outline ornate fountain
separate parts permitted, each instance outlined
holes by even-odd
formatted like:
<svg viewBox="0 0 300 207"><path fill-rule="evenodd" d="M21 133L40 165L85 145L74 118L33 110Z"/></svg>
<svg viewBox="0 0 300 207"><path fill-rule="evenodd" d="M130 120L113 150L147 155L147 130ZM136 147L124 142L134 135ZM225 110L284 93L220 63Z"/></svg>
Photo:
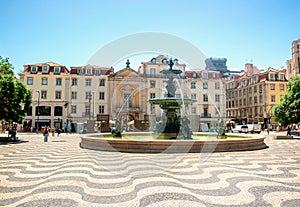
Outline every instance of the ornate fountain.
<svg viewBox="0 0 300 207"><path fill-rule="evenodd" d="M165 75L168 79L166 88L167 92L166 97L162 98L153 98L149 100L151 105L159 105L164 111L165 116L156 125L154 130L160 138L167 139L191 139L192 132L190 128L190 122L187 116L181 117L180 114L180 109L182 108L182 104L186 106L196 101L189 98L176 98L175 93L177 88L177 84L175 81L176 76L182 73L182 71L177 69L173 69L174 62L170 58L169 64L170 68L160 72Z"/></svg>

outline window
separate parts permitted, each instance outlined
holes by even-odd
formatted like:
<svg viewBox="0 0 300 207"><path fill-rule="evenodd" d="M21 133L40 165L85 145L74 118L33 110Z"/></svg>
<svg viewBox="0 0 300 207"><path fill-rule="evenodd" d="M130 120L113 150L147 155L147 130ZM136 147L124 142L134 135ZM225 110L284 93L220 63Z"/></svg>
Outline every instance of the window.
<svg viewBox="0 0 300 207"><path fill-rule="evenodd" d="M250 87L249 90L249 94L252 94L252 87Z"/></svg>
<svg viewBox="0 0 300 207"><path fill-rule="evenodd" d="M61 86L62 84L62 79L60 78L56 78L56 84L57 86Z"/></svg>
<svg viewBox="0 0 300 207"><path fill-rule="evenodd" d="M275 90L275 84L270 84L270 90Z"/></svg>
<svg viewBox="0 0 300 207"><path fill-rule="evenodd" d="M42 73L48 73L49 71L49 66L48 65L44 65L43 67L42 65Z"/></svg>
<svg viewBox="0 0 300 207"><path fill-rule="evenodd" d="M221 95L217 94L215 96L215 102L220 102L220 96Z"/></svg>
<svg viewBox="0 0 300 207"><path fill-rule="evenodd" d="M91 68L87 68L86 70L86 74L89 75L93 74L92 73L92 69Z"/></svg>
<svg viewBox="0 0 300 207"><path fill-rule="evenodd" d="M263 96L261 94L259 97L259 103L263 103Z"/></svg>
<svg viewBox="0 0 300 207"><path fill-rule="evenodd" d="M61 91L55 91L55 99L61 99Z"/></svg>
<svg viewBox="0 0 300 207"><path fill-rule="evenodd" d="M271 73L269 75L269 79L274 80L275 78L275 74Z"/></svg>
<svg viewBox="0 0 300 207"><path fill-rule="evenodd" d="M197 78L195 77L197 76L195 72L193 72L192 75L193 78Z"/></svg>
<svg viewBox="0 0 300 207"><path fill-rule="evenodd" d="M155 93L150 93L150 97L151 99L155 98Z"/></svg>
<svg viewBox="0 0 300 207"><path fill-rule="evenodd" d="M49 106L40 106L39 105L39 110L37 110L38 107L36 107L36 114L37 116L38 114L37 115L38 111L40 116L51 116L51 107Z"/></svg>
<svg viewBox="0 0 300 207"><path fill-rule="evenodd" d="M208 102L208 95L207 94L203 94L203 102Z"/></svg>
<svg viewBox="0 0 300 207"><path fill-rule="evenodd" d="M254 104L257 104L257 96L255 96L254 99Z"/></svg>
<svg viewBox="0 0 300 207"><path fill-rule="evenodd" d="M77 99L77 92L76 91L72 91L72 99Z"/></svg>
<svg viewBox="0 0 300 207"><path fill-rule="evenodd" d="M100 75L100 70L98 69L96 70L95 71L95 75Z"/></svg>
<svg viewBox="0 0 300 207"><path fill-rule="evenodd" d="M208 89L208 83L207 82L203 82L203 89Z"/></svg>
<svg viewBox="0 0 300 207"><path fill-rule="evenodd" d="M61 112L63 112L63 108L61 106L57 106L55 107L54 108L54 116L62 116L63 113Z"/></svg>
<svg viewBox="0 0 300 207"><path fill-rule="evenodd" d="M156 58L152 58L151 61L151 63L156 64Z"/></svg>
<svg viewBox="0 0 300 207"><path fill-rule="evenodd" d="M196 82L191 82L191 89L195 89L196 87Z"/></svg>
<svg viewBox="0 0 300 207"><path fill-rule="evenodd" d="M91 93L92 92L88 91L86 92L85 93L85 99L88 100L91 98Z"/></svg>
<svg viewBox="0 0 300 207"><path fill-rule="evenodd" d="M72 86L76 86L77 84L77 79L76 78L72 78Z"/></svg>
<svg viewBox="0 0 300 207"><path fill-rule="evenodd" d="M103 92L99 92L99 98L100 100L104 100L105 98L105 93Z"/></svg>
<svg viewBox="0 0 300 207"><path fill-rule="evenodd" d="M204 79L208 79L208 75L205 71L203 74L202 72L202 78Z"/></svg>
<svg viewBox="0 0 300 207"><path fill-rule="evenodd" d="M99 105L99 114L104 114L104 105Z"/></svg>
<svg viewBox="0 0 300 207"><path fill-rule="evenodd" d="M46 77L42 78L42 85L47 85L48 83L48 78L44 78Z"/></svg>
<svg viewBox="0 0 300 207"><path fill-rule="evenodd" d="M128 108L134 107L134 106L131 94L129 94L125 93L124 95L123 93L122 106L124 103L124 106L130 107Z"/></svg>
<svg viewBox="0 0 300 207"><path fill-rule="evenodd" d="M150 83L150 88L155 88L156 82L153 80L151 80Z"/></svg>
<svg viewBox="0 0 300 207"><path fill-rule="evenodd" d="M259 85L259 93L262 93L263 89L263 86L261 85Z"/></svg>
<svg viewBox="0 0 300 207"><path fill-rule="evenodd" d="M156 75L156 69L155 68L151 68L150 71L150 76L153 77Z"/></svg>
<svg viewBox="0 0 300 207"><path fill-rule="evenodd" d="M28 77L27 80L27 85L33 85L33 78L32 77Z"/></svg>
<svg viewBox="0 0 300 207"><path fill-rule="evenodd" d="M192 114L196 114L196 107L192 107Z"/></svg>
<svg viewBox="0 0 300 207"><path fill-rule="evenodd" d="M54 72L55 74L59 74L60 72L60 67L54 67Z"/></svg>
<svg viewBox="0 0 300 207"><path fill-rule="evenodd" d="M254 93L257 93L257 86L254 86Z"/></svg>
<svg viewBox="0 0 300 207"><path fill-rule="evenodd" d="M246 89L243 89L243 95L246 95Z"/></svg>
<svg viewBox="0 0 300 207"><path fill-rule="evenodd" d="M259 115L262 116L263 116L263 107L260 107L260 111Z"/></svg>
<svg viewBox="0 0 300 207"><path fill-rule="evenodd" d="M249 78L249 84L252 84L252 78Z"/></svg>
<svg viewBox="0 0 300 207"><path fill-rule="evenodd" d="M71 105L71 113L77 113L77 109L76 105Z"/></svg>
<svg viewBox="0 0 300 207"><path fill-rule="evenodd" d="M78 74L82 74L83 73L82 69L79 69L77 70Z"/></svg>
<svg viewBox="0 0 300 207"><path fill-rule="evenodd" d="M85 81L85 85L87 86L91 86L91 78L87 78Z"/></svg>
<svg viewBox="0 0 300 207"><path fill-rule="evenodd" d="M196 94L192 93L194 94L191 94L191 99L197 100L196 99Z"/></svg>
<svg viewBox="0 0 300 207"><path fill-rule="evenodd" d="M280 91L284 91L284 84L280 84Z"/></svg>
<svg viewBox="0 0 300 207"><path fill-rule="evenodd" d="M105 79L100 79L99 86L105 86Z"/></svg>
<svg viewBox="0 0 300 207"><path fill-rule="evenodd" d="M46 90L42 90L41 93L41 99L47 99L47 91Z"/></svg>
<svg viewBox="0 0 300 207"><path fill-rule="evenodd" d="M271 102L276 102L276 96L275 95L271 95Z"/></svg>
<svg viewBox="0 0 300 207"><path fill-rule="evenodd" d="M219 115L220 113L220 106L217 106L215 109L215 115Z"/></svg>
<svg viewBox="0 0 300 207"><path fill-rule="evenodd" d="M216 73L212 73L212 78L216 78Z"/></svg>
<svg viewBox="0 0 300 207"><path fill-rule="evenodd" d="M279 80L284 80L284 74L279 74Z"/></svg>
<svg viewBox="0 0 300 207"><path fill-rule="evenodd" d="M35 67L31 67L31 73L37 73L37 67L33 66Z"/></svg>
<svg viewBox="0 0 300 207"><path fill-rule="evenodd" d="M220 82L215 82L215 89L220 89Z"/></svg>
<svg viewBox="0 0 300 207"><path fill-rule="evenodd" d="M243 105L246 106L247 105L246 102L246 98L244 98L243 101Z"/></svg>
<svg viewBox="0 0 300 207"><path fill-rule="evenodd" d="M249 97L249 104L252 105L252 97Z"/></svg>
<svg viewBox="0 0 300 207"><path fill-rule="evenodd" d="M85 105L85 116L90 116L91 115L90 110L90 105Z"/></svg>

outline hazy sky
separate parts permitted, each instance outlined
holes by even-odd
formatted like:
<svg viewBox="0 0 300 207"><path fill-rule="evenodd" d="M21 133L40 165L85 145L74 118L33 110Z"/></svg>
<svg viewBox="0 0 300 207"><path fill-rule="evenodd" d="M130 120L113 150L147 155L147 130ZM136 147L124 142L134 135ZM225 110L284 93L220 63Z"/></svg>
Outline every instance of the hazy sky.
<svg viewBox="0 0 300 207"><path fill-rule="evenodd" d="M100 48L117 39L128 35L143 32L161 32L175 35L191 43L201 50L208 57L227 57L227 67L232 70L239 70L244 68L244 64L251 61L261 69L269 67L278 68L285 65L285 61L291 58L291 45L292 41L300 38L299 14L300 0L193 0L176 1L166 0L153 0L149 1L137 0L111 0L107 1L95 0L0 0L1 10L0 15L1 25L0 38L1 36L0 55L4 57L9 57L17 73L23 70L23 65L52 61L68 67L82 65ZM134 67L139 63L131 63Z"/></svg>

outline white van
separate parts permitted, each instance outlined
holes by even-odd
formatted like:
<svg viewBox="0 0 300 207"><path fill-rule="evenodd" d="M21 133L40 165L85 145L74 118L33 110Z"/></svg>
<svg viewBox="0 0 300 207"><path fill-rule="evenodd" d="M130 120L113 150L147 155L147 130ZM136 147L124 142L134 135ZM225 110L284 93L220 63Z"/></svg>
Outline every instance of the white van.
<svg viewBox="0 0 300 207"><path fill-rule="evenodd" d="M248 125L247 123L248 129L248 131L252 133L261 133L261 125L258 123L249 123Z"/></svg>

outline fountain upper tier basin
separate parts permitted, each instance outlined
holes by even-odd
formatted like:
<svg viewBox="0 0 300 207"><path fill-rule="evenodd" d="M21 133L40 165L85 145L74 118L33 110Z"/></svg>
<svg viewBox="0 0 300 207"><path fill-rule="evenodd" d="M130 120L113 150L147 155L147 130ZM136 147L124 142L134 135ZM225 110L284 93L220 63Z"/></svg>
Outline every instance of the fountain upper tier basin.
<svg viewBox="0 0 300 207"><path fill-rule="evenodd" d="M235 134L228 134L229 139L217 139L217 134L205 133L194 133L193 137L204 136L200 139L186 140L168 140L154 139L155 134L150 132L145 133L133 132L129 133L127 132L122 135L128 137L126 139L118 138L112 138L109 133L87 134L81 136L81 140L80 147L87 149L106 151L132 152L137 153L185 153L192 152L197 153L220 152L239 151L256 150L263 149L267 147L264 142L265 136L261 135Z"/></svg>
<svg viewBox="0 0 300 207"><path fill-rule="evenodd" d="M195 101L194 99L186 98L180 98L166 97L164 98L154 98L149 100L149 103L153 105L161 105L159 106L163 109L170 108L180 108L181 105L188 105L194 103Z"/></svg>

